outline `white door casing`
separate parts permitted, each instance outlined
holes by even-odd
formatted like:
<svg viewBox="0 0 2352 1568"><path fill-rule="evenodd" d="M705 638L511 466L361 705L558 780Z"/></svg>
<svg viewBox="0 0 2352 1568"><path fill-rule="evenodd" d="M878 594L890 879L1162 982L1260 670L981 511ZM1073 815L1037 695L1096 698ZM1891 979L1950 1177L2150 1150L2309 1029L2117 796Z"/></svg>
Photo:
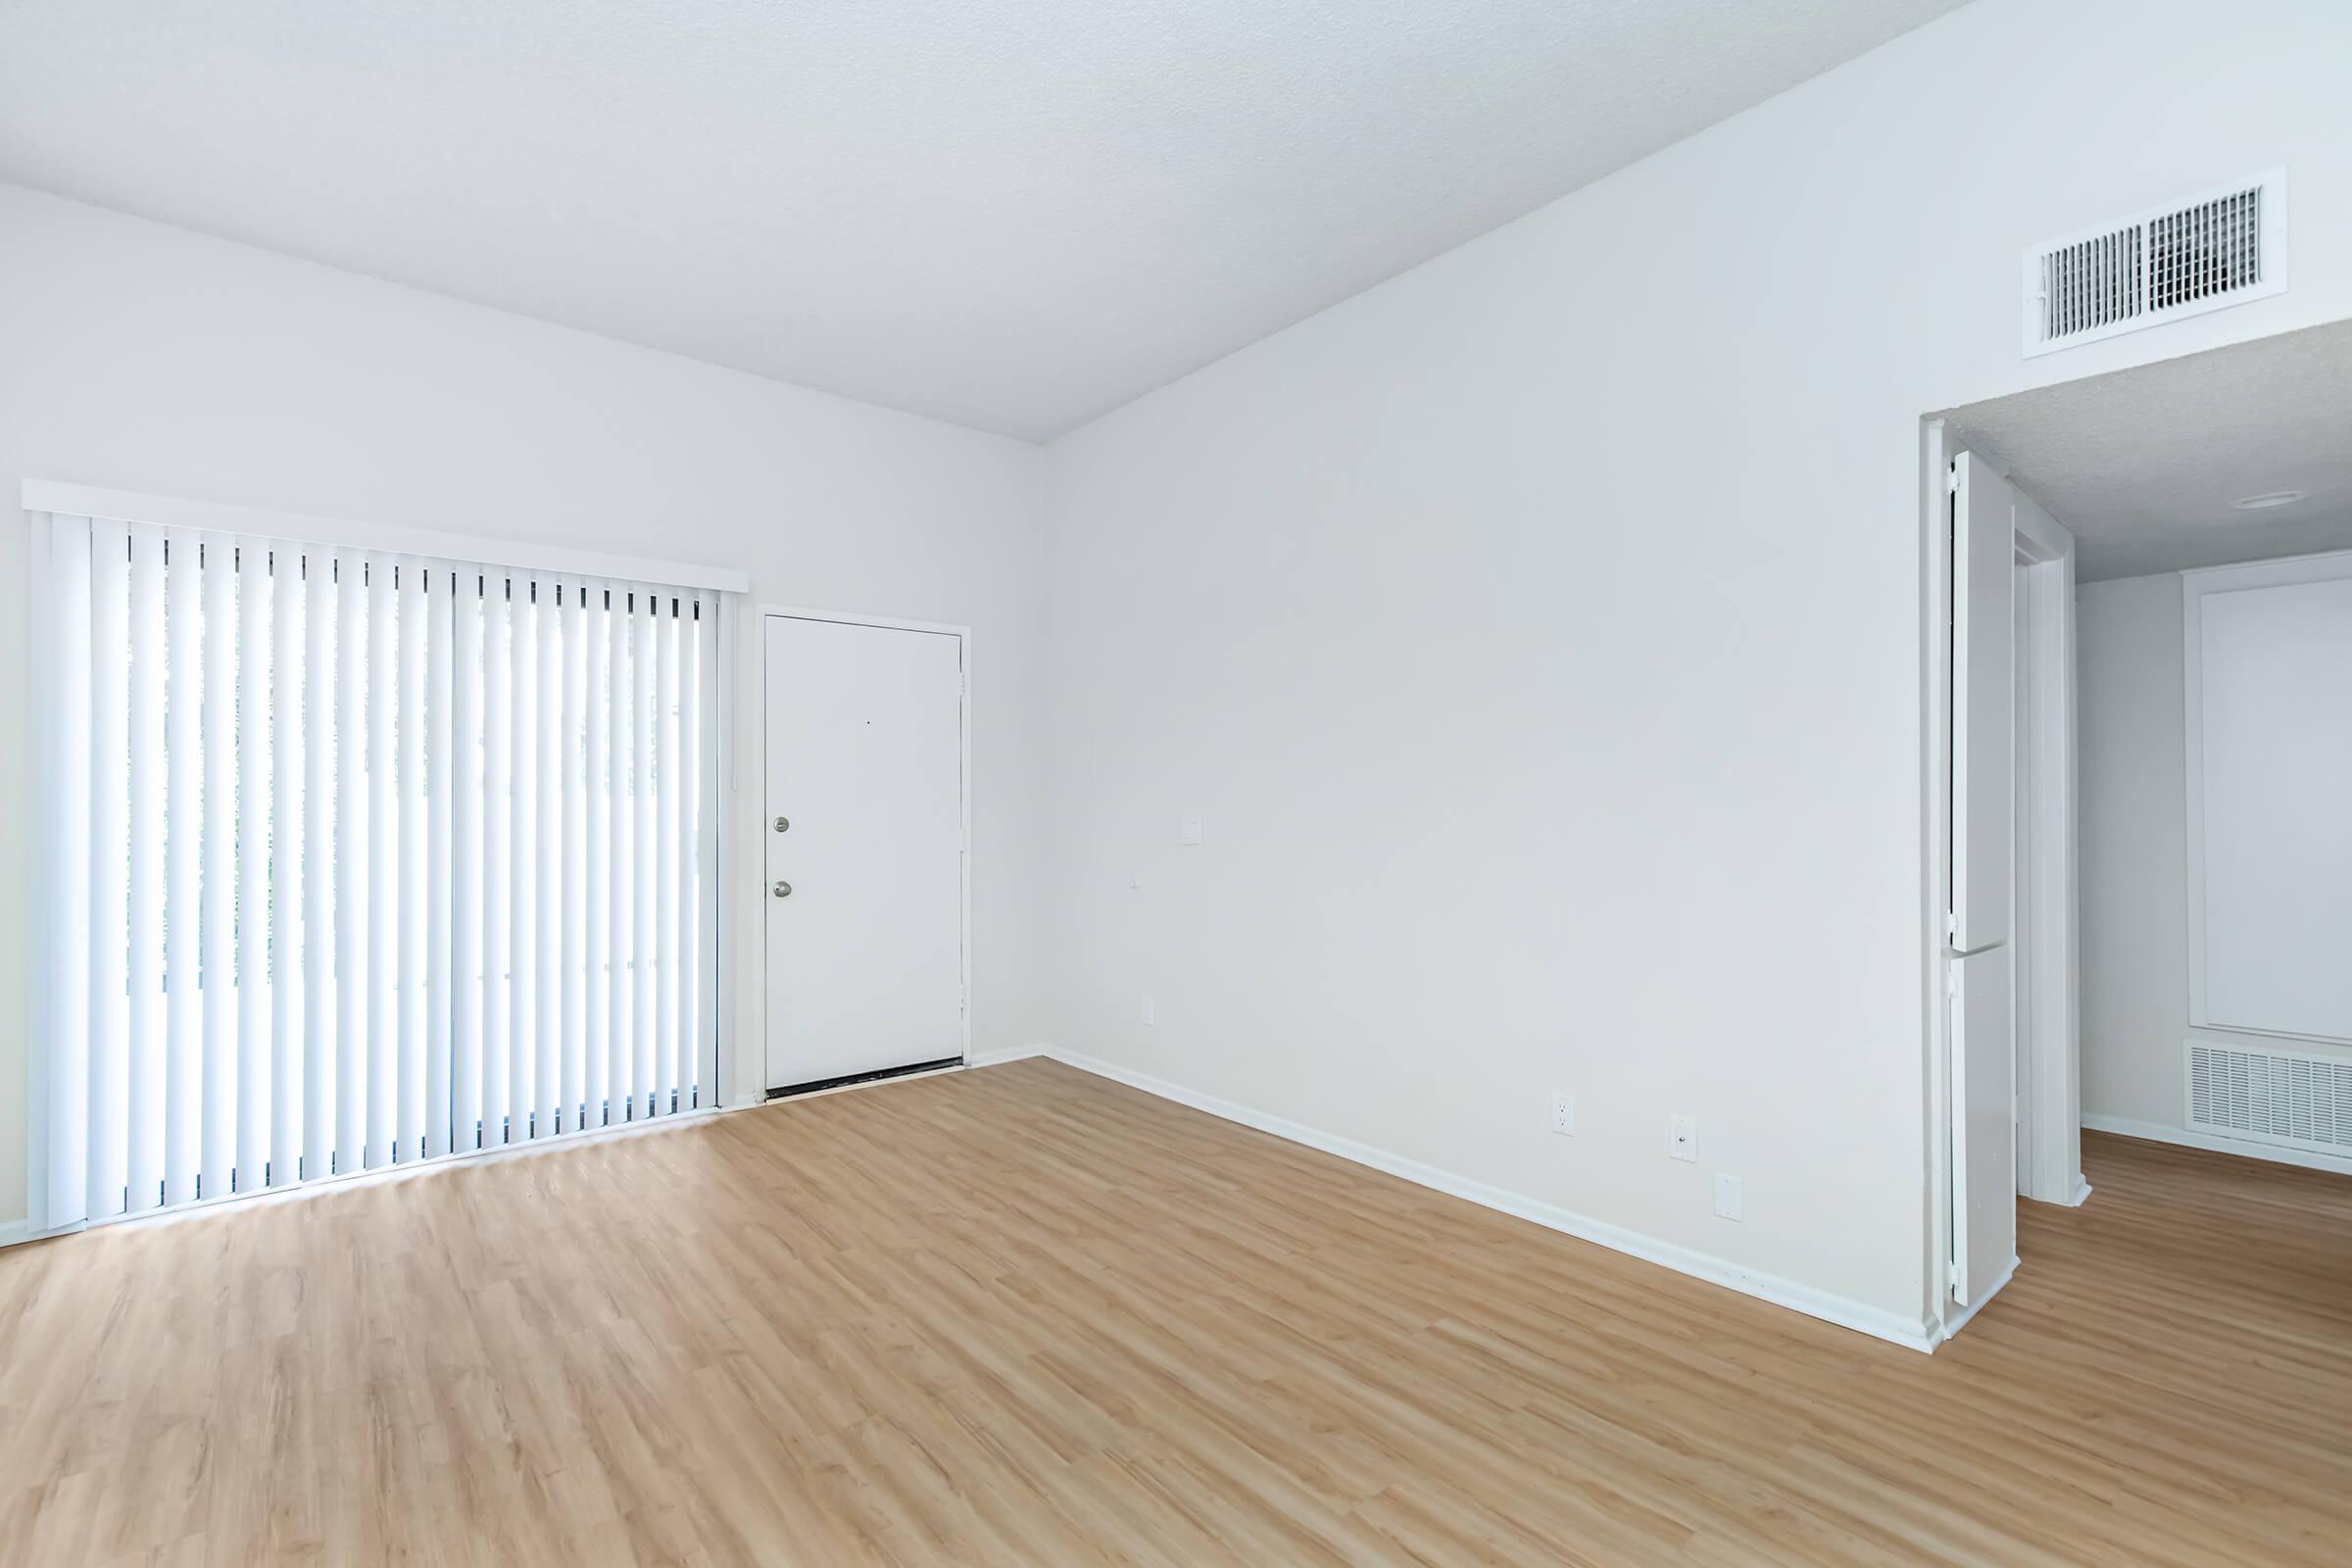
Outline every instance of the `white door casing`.
<svg viewBox="0 0 2352 1568"><path fill-rule="evenodd" d="M2008 483L1973 454L1962 452L1952 465L1951 906L1947 966L1950 1014L1951 1296L1971 1307L2005 1280L2015 1257L2015 1068L2009 940L2014 859L2014 505Z"/></svg>
<svg viewBox="0 0 2352 1568"><path fill-rule="evenodd" d="M2012 483L2018 559L2018 696L2016 919L2011 938L2016 995L2020 1196L2038 1200L2073 1205L2088 1194L2080 1169L2079 1018L2074 643L2074 543L2071 533L2030 495Z"/></svg>
<svg viewBox="0 0 2352 1568"><path fill-rule="evenodd" d="M2028 803L2028 783L2033 758L2031 668L2031 561L2020 549L2013 569L2013 753L2016 799L2013 825L2013 904L2010 933L2019 957L2012 979L2013 1138L2017 1190L2022 1195L2030 1191L2030 1102L2034 1087L2029 1057L2034 1035L2036 970L2031 959L2037 937L2034 906L2029 896L2034 855L2043 848L2035 843L2036 822Z"/></svg>
<svg viewBox="0 0 2352 1568"><path fill-rule="evenodd" d="M2011 908L2013 773L2014 507L2008 482L1972 453L1961 452L1953 464L1952 767L1952 950L1964 955L2001 944L2008 939Z"/></svg>

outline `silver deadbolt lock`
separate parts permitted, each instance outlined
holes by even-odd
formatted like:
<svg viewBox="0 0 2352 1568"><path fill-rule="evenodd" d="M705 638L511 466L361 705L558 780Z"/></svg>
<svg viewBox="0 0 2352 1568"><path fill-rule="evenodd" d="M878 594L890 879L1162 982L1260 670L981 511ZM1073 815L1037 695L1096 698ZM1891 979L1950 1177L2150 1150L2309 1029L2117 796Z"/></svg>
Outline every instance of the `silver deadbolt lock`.
<svg viewBox="0 0 2352 1568"><path fill-rule="evenodd" d="M773 828L776 833L783 833L789 830L789 817L779 815L774 818Z"/></svg>
<svg viewBox="0 0 2352 1568"><path fill-rule="evenodd" d="M784 880L777 880L773 885L773 896L780 899L791 896L792 890L791 884Z"/></svg>

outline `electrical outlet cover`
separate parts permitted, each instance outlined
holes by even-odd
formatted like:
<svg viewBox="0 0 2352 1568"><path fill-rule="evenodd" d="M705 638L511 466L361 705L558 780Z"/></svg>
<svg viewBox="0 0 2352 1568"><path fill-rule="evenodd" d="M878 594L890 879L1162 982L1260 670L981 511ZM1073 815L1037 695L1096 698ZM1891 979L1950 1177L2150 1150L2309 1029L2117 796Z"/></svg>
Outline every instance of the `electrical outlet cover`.
<svg viewBox="0 0 2352 1568"><path fill-rule="evenodd" d="M1574 1099L1567 1092L1555 1091L1552 1100L1551 1132L1565 1136L1573 1136L1575 1132Z"/></svg>

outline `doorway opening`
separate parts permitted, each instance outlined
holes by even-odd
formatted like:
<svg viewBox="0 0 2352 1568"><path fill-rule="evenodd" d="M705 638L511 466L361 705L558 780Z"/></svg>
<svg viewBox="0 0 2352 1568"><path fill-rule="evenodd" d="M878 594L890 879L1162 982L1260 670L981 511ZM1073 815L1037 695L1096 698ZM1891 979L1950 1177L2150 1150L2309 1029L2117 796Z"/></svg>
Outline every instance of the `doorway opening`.
<svg viewBox="0 0 2352 1568"><path fill-rule="evenodd" d="M2064 1228L2036 1223L2019 1245L2017 1200L2075 1206L2090 1198L2103 1139L2126 1137L2344 1174L2352 1208L2352 322L2340 322L1939 412L1922 423L1931 617L1927 934L1931 1057L1932 1274L1945 1335L1955 1332Z"/></svg>

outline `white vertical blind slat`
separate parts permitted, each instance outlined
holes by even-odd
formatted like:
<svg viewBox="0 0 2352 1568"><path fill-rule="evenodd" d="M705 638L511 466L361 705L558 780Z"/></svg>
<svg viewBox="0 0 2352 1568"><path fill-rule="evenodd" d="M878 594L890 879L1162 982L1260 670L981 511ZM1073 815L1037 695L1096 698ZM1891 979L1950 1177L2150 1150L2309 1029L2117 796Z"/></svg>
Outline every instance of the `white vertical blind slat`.
<svg viewBox="0 0 2352 1568"><path fill-rule="evenodd" d="M529 1139L536 1087L536 1056L539 1046L537 998L538 904L536 807L538 803L539 751L537 733L539 642L532 581L519 575L511 580L513 687L512 692L510 878L511 956L509 978L510 1024L507 1044L508 1122L503 1141L515 1144Z"/></svg>
<svg viewBox="0 0 2352 1568"><path fill-rule="evenodd" d="M268 1186L289 1185L298 1180L303 1144L305 994L304 954L305 879L308 867L305 717L306 593L299 551L282 545L269 552L272 607L270 699L272 822L270 844L271 1109Z"/></svg>
<svg viewBox="0 0 2352 1568"><path fill-rule="evenodd" d="M333 553L314 548L300 559L305 606L306 675L303 702L304 770L303 892L304 1035L303 1070L304 1131L298 1180L330 1174L334 1148L338 1052L335 969L339 948L338 902L336 891L335 711L338 687L335 658L341 607Z"/></svg>
<svg viewBox="0 0 2352 1568"><path fill-rule="evenodd" d="M51 936L49 984L47 1103L34 1111L47 1116L45 1192L32 1223L44 1229L89 1218L92 1123L89 1093L97 1049L93 996L93 909L99 903L90 873L93 853L92 736L98 724L94 652L92 531L81 518L44 518L51 572L50 628L56 637L56 686L51 712L57 770L52 779L53 829L44 841L51 870L48 886L59 902L44 926ZM119 721L120 695L108 698Z"/></svg>
<svg viewBox="0 0 2352 1568"><path fill-rule="evenodd" d="M484 575L481 590L485 629L482 678L484 756L482 868L483 886L481 1108L478 1144L485 1148L505 1144L509 1097L509 1041L513 1024L508 974L513 961L513 864L510 844L514 823L512 773L514 672L513 606L504 576L494 571Z"/></svg>
<svg viewBox="0 0 2352 1568"><path fill-rule="evenodd" d="M411 556L396 562L394 587L399 625L398 694L395 717L399 820L397 839L397 992L393 1157L397 1161L418 1159L424 1151L426 1114L426 1048L428 993L426 981L427 887L442 882L425 828L426 690L430 658L425 636L427 602L422 563Z"/></svg>
<svg viewBox="0 0 2352 1568"><path fill-rule="evenodd" d="M90 1047L87 1208L92 1219L122 1213L125 1208L130 1134L130 933L134 928L132 858L128 823L136 786L133 654L129 626L133 542L126 524L97 519L91 527L91 757L124 759L120 777L94 764L90 774Z"/></svg>
<svg viewBox="0 0 2352 1568"><path fill-rule="evenodd" d="M608 753L610 850L608 857L609 994L607 1058L611 1085L608 1120L620 1123L633 1116L635 1100L635 815L632 793L635 764L634 621L626 585L611 584L608 592Z"/></svg>
<svg viewBox="0 0 2352 1568"><path fill-rule="evenodd" d="M129 797L127 1156L125 1211L140 1211L161 1203L165 1164L166 1045L164 975L166 777L164 541L160 530L135 526L131 532L128 787Z"/></svg>
<svg viewBox="0 0 2352 1568"><path fill-rule="evenodd" d="M273 809L270 702L273 641L271 586L267 547L247 539L234 547L237 607L234 655L236 662L235 746L236 772L234 911L237 1012L234 1190L247 1193L265 1186L270 1145L272 1073L270 1046L275 1004L270 965L270 836Z"/></svg>
<svg viewBox="0 0 2352 1568"><path fill-rule="evenodd" d="M241 1030L235 986L236 829L236 698L237 589L233 540L211 534L199 541L202 663L199 719L203 829L199 845L199 971L201 983L199 1193L217 1198L230 1192L236 1135L236 1095Z"/></svg>
<svg viewBox="0 0 2352 1568"><path fill-rule="evenodd" d="M562 997L563 929L566 914L561 903L564 753L562 736L564 691L561 588L554 578L541 578L535 585L536 676L535 710L536 794L534 811L535 924L534 1007L537 1024L534 1042L532 1137L548 1137L558 1132L564 1019Z"/></svg>
<svg viewBox="0 0 2352 1568"><path fill-rule="evenodd" d="M608 967L611 951L609 904L613 841L608 762L610 755L610 708L607 683L611 666L605 583L588 584L582 609L584 796L585 803L582 909L584 948L582 1054L586 1126L606 1125L611 1082L609 1052L612 988Z"/></svg>
<svg viewBox="0 0 2352 1568"><path fill-rule="evenodd" d="M561 743L563 772L562 887L562 1072L560 1089L564 1131L587 1126L585 1079L585 860L590 852L584 818L586 794L584 713L586 665L584 585L576 579L563 585L563 678Z"/></svg>
<svg viewBox="0 0 2352 1568"><path fill-rule="evenodd" d="M368 633L364 677L367 730L364 754L368 785L368 931L366 968L366 1045L364 1064L368 1084L361 1161L371 1169L391 1162L397 1105L400 812L397 786L396 725L399 683L398 612L394 595L392 561L379 553L361 561L362 582L368 605Z"/></svg>
<svg viewBox="0 0 2352 1568"><path fill-rule="evenodd" d="M336 1038L336 1120L328 1170L343 1174L363 1168L370 1095L368 1074L370 918L369 818L373 801L367 773L368 617L364 557L340 552L334 565L337 606L333 721L335 783L334 858Z"/></svg>
<svg viewBox="0 0 2352 1568"><path fill-rule="evenodd" d="M419 564L420 591L419 621L424 650L422 682L424 769L421 786L425 798L426 851L432 873L424 897L424 973L423 1154L427 1157L448 1153L451 1144L455 1009L453 933L456 882L453 864L454 715L453 649L456 625L452 608L453 573L447 568Z"/></svg>
<svg viewBox="0 0 2352 1568"><path fill-rule="evenodd" d="M654 972L659 960L656 879L658 862L658 786L654 776L658 708L656 682L658 622L651 594L641 588L632 594L631 633L633 745L632 808L634 814L632 954L634 1016L632 1030L634 1095L632 1114L640 1117L654 1114L657 1102L658 1014L659 982Z"/></svg>
<svg viewBox="0 0 2352 1568"><path fill-rule="evenodd" d="M165 667L161 677L165 714L165 809L160 818L165 865L163 987L166 1013L164 1201L177 1203L195 1197L199 1163L203 1012L200 968L201 944L200 874L204 826L201 735L202 682L202 584L195 534L172 529L164 538Z"/></svg>
<svg viewBox="0 0 2352 1568"><path fill-rule="evenodd" d="M676 1109L675 1092L678 1084L678 1030L680 998L677 886L684 863L679 853L678 626L675 599L664 593L656 598L656 684L655 770L657 781L656 928L657 1114Z"/></svg>
<svg viewBox="0 0 2352 1568"><path fill-rule="evenodd" d="M450 907L453 1016L451 1022L450 1147L462 1151L477 1148L482 1105L485 984L482 966L486 944L484 917L484 722L483 641L485 616L479 572L465 568L452 575L452 629L450 756L449 760L451 846Z"/></svg>

